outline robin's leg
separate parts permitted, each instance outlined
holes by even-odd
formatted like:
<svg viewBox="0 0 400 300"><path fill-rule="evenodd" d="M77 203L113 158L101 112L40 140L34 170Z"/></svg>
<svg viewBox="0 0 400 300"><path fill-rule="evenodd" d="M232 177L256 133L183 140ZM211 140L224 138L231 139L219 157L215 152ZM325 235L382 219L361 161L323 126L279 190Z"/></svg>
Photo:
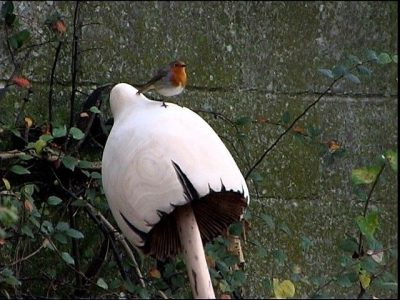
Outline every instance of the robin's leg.
<svg viewBox="0 0 400 300"><path fill-rule="evenodd" d="M166 108L167 106L165 103L164 99L162 99L162 105L160 105Z"/></svg>

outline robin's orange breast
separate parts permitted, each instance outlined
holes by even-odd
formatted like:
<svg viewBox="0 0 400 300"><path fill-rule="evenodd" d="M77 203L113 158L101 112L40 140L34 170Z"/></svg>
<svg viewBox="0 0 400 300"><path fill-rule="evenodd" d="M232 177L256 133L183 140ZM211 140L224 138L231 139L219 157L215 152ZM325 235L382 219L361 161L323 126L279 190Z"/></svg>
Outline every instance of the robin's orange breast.
<svg viewBox="0 0 400 300"><path fill-rule="evenodd" d="M186 86L187 80L186 71L185 73L185 68L181 66L174 66L171 71L173 75L170 80L171 80L171 83L175 86L182 86L182 87Z"/></svg>

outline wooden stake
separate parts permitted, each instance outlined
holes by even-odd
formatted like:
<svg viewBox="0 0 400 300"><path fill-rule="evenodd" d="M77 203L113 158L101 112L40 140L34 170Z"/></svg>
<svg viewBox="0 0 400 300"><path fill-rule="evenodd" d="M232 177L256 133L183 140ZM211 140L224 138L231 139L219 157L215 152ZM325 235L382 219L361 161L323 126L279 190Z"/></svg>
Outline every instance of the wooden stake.
<svg viewBox="0 0 400 300"><path fill-rule="evenodd" d="M183 254L192 290L193 296L196 299L215 299L215 296L206 260L200 233L192 208L190 204L176 208L176 220Z"/></svg>

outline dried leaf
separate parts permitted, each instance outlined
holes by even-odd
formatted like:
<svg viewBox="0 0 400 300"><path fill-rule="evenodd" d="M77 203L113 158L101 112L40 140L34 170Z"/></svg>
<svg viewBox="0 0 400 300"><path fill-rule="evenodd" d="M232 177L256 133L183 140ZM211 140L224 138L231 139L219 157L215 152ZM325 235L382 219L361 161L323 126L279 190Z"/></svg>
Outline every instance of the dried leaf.
<svg viewBox="0 0 400 300"><path fill-rule="evenodd" d="M157 279L161 278L161 274L159 270L156 268L154 267L150 269L148 273L151 278L155 278Z"/></svg>
<svg viewBox="0 0 400 300"><path fill-rule="evenodd" d="M29 129L30 128L32 127L33 123L33 122L32 118L28 117L25 117L24 119L25 125L25 127Z"/></svg>
<svg viewBox="0 0 400 300"><path fill-rule="evenodd" d="M28 89L32 87L32 86L29 80L22 76L14 76L12 79L12 83L13 83L18 86L23 88L27 88Z"/></svg>
<svg viewBox="0 0 400 300"><path fill-rule="evenodd" d="M341 146L338 142L334 140L331 140L327 142L328 147L330 152L333 153L340 149L341 147Z"/></svg>
<svg viewBox="0 0 400 300"><path fill-rule="evenodd" d="M52 24L51 28L56 32L61 33L61 34L66 32L66 28L65 23L63 20L57 20L56 22Z"/></svg>
<svg viewBox="0 0 400 300"><path fill-rule="evenodd" d="M30 213L32 213L34 207L32 203L27 199L24 202L24 206L25 210L29 212Z"/></svg>
<svg viewBox="0 0 400 300"><path fill-rule="evenodd" d="M263 124L268 123L268 119L264 116L259 116L256 118L256 122L259 124Z"/></svg>
<svg viewBox="0 0 400 300"><path fill-rule="evenodd" d="M294 128L293 126L293 131L299 134L304 134L305 130L304 127L299 126L295 126Z"/></svg>

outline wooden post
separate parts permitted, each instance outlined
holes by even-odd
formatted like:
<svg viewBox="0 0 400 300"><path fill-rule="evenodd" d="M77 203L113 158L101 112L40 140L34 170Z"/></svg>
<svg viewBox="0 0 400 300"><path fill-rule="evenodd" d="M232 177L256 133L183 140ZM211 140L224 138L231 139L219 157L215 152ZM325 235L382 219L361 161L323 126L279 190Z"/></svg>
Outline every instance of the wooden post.
<svg viewBox="0 0 400 300"><path fill-rule="evenodd" d="M196 299L215 299L215 296L206 260L200 233L192 208L190 204L176 208L176 220L184 258L192 290L193 296Z"/></svg>

